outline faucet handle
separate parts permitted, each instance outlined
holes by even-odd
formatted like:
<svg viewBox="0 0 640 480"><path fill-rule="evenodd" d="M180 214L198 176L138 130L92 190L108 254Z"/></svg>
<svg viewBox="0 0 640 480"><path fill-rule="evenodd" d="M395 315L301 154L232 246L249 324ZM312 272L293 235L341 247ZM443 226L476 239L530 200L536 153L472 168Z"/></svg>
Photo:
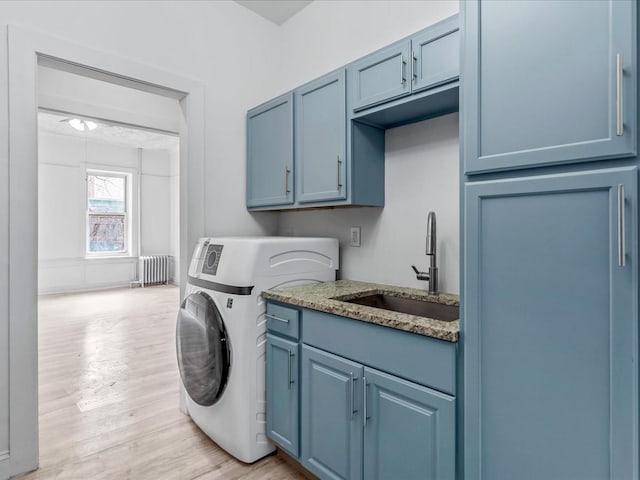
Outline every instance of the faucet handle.
<svg viewBox="0 0 640 480"><path fill-rule="evenodd" d="M411 265L412 268L416 274L416 278L419 280L429 281L430 277L428 272L422 272L418 270L415 266L416 265Z"/></svg>

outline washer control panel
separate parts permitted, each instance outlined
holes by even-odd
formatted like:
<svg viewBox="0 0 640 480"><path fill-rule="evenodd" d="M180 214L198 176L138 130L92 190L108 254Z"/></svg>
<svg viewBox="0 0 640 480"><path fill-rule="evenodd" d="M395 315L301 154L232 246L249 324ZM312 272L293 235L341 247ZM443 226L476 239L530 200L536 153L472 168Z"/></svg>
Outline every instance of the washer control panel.
<svg viewBox="0 0 640 480"><path fill-rule="evenodd" d="M221 255L223 249L223 245L214 244L210 244L206 247L206 251L202 265L202 273L210 275L216 275Z"/></svg>

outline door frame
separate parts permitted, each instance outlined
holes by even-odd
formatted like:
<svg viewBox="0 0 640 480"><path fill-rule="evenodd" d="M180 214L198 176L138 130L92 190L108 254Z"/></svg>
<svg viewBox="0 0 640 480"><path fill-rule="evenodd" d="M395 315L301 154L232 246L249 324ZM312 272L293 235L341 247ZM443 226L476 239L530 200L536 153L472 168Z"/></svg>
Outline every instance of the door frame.
<svg viewBox="0 0 640 480"><path fill-rule="evenodd" d="M199 81L130 60L124 57L99 51L56 37L10 25L0 27L0 77L8 80L0 82L0 342L7 331L8 353L4 354L5 347L0 344L0 382L4 371L8 372L9 397L8 402L9 450L0 454L0 479L38 468L38 383L37 318L38 201L37 186L37 67L39 59L51 60L75 73L178 99L182 113L180 132L180 260L182 265L188 265L189 253L204 234L205 106L203 84ZM181 295L186 285L187 268L181 268Z"/></svg>

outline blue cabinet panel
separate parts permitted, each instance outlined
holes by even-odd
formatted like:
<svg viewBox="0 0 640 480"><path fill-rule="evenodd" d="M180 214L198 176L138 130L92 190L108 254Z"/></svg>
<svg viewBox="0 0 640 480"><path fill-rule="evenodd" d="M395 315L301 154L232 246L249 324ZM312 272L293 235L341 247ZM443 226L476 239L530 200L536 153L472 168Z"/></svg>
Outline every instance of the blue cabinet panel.
<svg viewBox="0 0 640 480"><path fill-rule="evenodd" d="M459 76L460 50L459 19L457 14L431 27L423 32L412 37L412 93L419 92L418 91L452 81L457 80Z"/></svg>
<svg viewBox="0 0 640 480"><path fill-rule="evenodd" d="M365 368L366 413L367 417L364 429L364 478L368 480L385 480L390 479L455 480L456 447L455 442L455 398L369 368Z"/></svg>
<svg viewBox="0 0 640 480"><path fill-rule="evenodd" d="M465 111L462 121L462 140L465 146L465 171L469 173L619 157L635 155L637 131L637 66L636 1L618 0L519 2L505 2L501 0L470 1L463 3L465 35L462 66L464 80L461 93Z"/></svg>
<svg viewBox="0 0 640 480"><path fill-rule="evenodd" d="M367 107L406 95L411 93L410 71L411 45L411 40L403 40L378 51L349 65L350 103L355 112Z"/></svg>
<svg viewBox="0 0 640 480"><path fill-rule="evenodd" d="M304 343L329 351L364 364L439 390L447 393L456 394L456 343L449 342L348 318L308 309L302 311L304 325L303 338Z"/></svg>
<svg viewBox="0 0 640 480"><path fill-rule="evenodd" d="M246 201L247 207L254 207L291 204L293 199L293 94L289 93L268 102L249 111L247 115L247 160L246 183Z"/></svg>
<svg viewBox="0 0 640 480"><path fill-rule="evenodd" d="M294 339L299 339L299 324L300 310L294 307L289 307L271 302L267 302L266 312L265 316L268 331L276 334L290 337Z"/></svg>
<svg viewBox="0 0 640 480"><path fill-rule="evenodd" d="M297 459L299 455L299 374L298 344L268 333L267 340L266 380L267 406L267 435Z"/></svg>
<svg viewBox="0 0 640 480"><path fill-rule="evenodd" d="M360 411L363 369L361 365L311 347L302 345L302 367L304 380L302 386L302 462L305 467L323 479L350 479L354 480L362 478L362 415Z"/></svg>
<svg viewBox="0 0 640 480"><path fill-rule="evenodd" d="M624 168L468 183L465 188L464 316L465 478L470 480L611 479L638 478L638 398L637 169Z"/></svg>
<svg viewBox="0 0 640 480"><path fill-rule="evenodd" d="M342 199L346 198L346 107L345 74L344 69L335 73L329 74L301 87L295 91L296 125L296 139L295 146L297 193L297 202L315 202Z"/></svg>

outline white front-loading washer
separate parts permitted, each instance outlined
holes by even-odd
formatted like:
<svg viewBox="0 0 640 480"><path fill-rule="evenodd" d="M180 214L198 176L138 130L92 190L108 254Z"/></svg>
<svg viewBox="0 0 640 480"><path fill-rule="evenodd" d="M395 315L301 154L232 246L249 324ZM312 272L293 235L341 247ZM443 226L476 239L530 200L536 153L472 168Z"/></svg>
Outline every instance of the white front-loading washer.
<svg viewBox="0 0 640 480"><path fill-rule="evenodd" d="M218 445L242 461L251 463L273 451L275 447L266 437L265 369L266 337L265 303L260 295L266 289L334 280L338 264L338 243L336 239L295 237L219 237L200 239L195 249L189 268L185 297L177 318L176 337L178 363L185 397L185 409L195 423Z"/></svg>

